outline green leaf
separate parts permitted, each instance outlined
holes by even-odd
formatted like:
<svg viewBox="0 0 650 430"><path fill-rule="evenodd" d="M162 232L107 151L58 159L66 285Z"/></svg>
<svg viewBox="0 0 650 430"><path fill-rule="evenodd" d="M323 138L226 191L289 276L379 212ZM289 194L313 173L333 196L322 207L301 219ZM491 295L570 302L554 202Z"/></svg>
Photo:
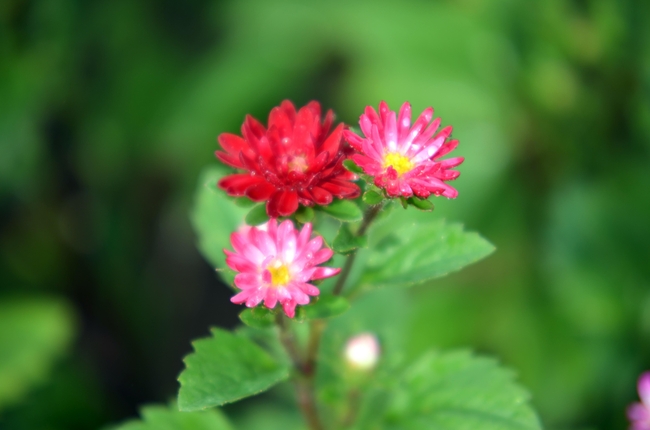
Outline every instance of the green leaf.
<svg viewBox="0 0 650 430"><path fill-rule="evenodd" d="M304 224L305 223L310 222L313 220L315 213L312 207L302 206L295 212L295 216L296 220Z"/></svg>
<svg viewBox="0 0 650 430"><path fill-rule="evenodd" d="M195 352L187 356L184 361L186 367L179 377L181 385L178 398L179 409L183 411L192 411L222 405L259 393L268 389L289 376L289 367L276 362L267 352L247 338L219 329L213 329L211 338L198 340L193 343Z"/></svg>
<svg viewBox="0 0 650 430"><path fill-rule="evenodd" d="M360 221L363 216L361 209L356 204L349 200L334 200L330 205L317 207L324 212L337 219L344 222L353 222Z"/></svg>
<svg viewBox="0 0 650 430"><path fill-rule="evenodd" d="M399 196L399 200L403 208L406 209L408 208L408 203L405 197L401 196Z"/></svg>
<svg viewBox="0 0 650 430"><path fill-rule="evenodd" d="M408 204L409 204L415 207L420 210L429 212L434 210L434 204L429 200L416 197L409 197L411 198L407 199Z"/></svg>
<svg viewBox="0 0 650 430"><path fill-rule="evenodd" d="M222 412L216 409L204 411L184 412L180 412L172 407L167 407L159 405L147 405L142 408L140 413L142 420L131 420L105 430L233 430L232 426Z"/></svg>
<svg viewBox="0 0 650 430"><path fill-rule="evenodd" d="M348 224L344 223L341 226L332 244L332 249L336 252L342 254L348 254L353 252L357 249L367 247L367 236L357 236L351 233Z"/></svg>
<svg viewBox="0 0 650 430"><path fill-rule="evenodd" d="M243 197L238 197L240 198L233 198L232 200L235 205L239 207L248 209L252 208L258 204L258 203L255 202L247 198Z"/></svg>
<svg viewBox="0 0 650 430"><path fill-rule="evenodd" d="M262 329L266 328L271 327L275 324L275 315L272 311L265 307L257 307L253 308L248 308L241 312L239 315L240 320L245 324L250 327Z"/></svg>
<svg viewBox="0 0 650 430"><path fill-rule="evenodd" d="M0 303L0 409L21 399L32 386L41 382L47 377L54 363L68 348L74 334L74 320L71 309L63 302L53 299L8 299Z"/></svg>
<svg viewBox="0 0 650 430"><path fill-rule="evenodd" d="M242 224L248 209L236 206L223 190L217 189L216 184L218 180L226 174L226 170L220 166L211 166L202 172L195 198L195 203L191 218L193 226L198 237L198 246L201 252L211 265L220 269L227 269L223 248L231 249L230 238L231 233L237 230ZM226 282L232 284L234 277L234 272L223 270L219 273Z"/></svg>
<svg viewBox="0 0 650 430"><path fill-rule="evenodd" d="M326 294L321 294L315 302L303 307L306 318L311 319L321 319L328 318L340 315L349 309L350 305L349 301L343 297Z"/></svg>
<svg viewBox="0 0 650 430"><path fill-rule="evenodd" d="M295 310L295 314L293 319L292 320L297 323L301 324L307 321L307 315L306 317L304 306L297 306Z"/></svg>
<svg viewBox="0 0 650 430"><path fill-rule="evenodd" d="M392 372L376 381L359 413L358 428L388 428L461 430L466 429L497 430L540 430L542 425L528 402L530 396L525 390L513 381L513 372L501 367L492 359L474 356L465 350L444 353L430 352L400 372ZM383 392L379 397L377 392ZM380 398L380 404L375 403Z"/></svg>
<svg viewBox="0 0 650 430"><path fill-rule="evenodd" d="M448 224L443 221L437 220L426 223L413 223L404 225L371 249L371 253L367 261L367 268L362 278L362 282L373 286L413 284L440 277L458 270L491 254L495 249L493 245L474 232L465 232L460 224Z"/></svg>
<svg viewBox="0 0 650 430"><path fill-rule="evenodd" d="M255 226L266 223L269 219L266 209L266 204L262 203L255 206L251 209L245 217L245 221L247 225L251 226Z"/></svg>
<svg viewBox="0 0 650 430"><path fill-rule="evenodd" d="M278 396L280 398L268 398L261 402L252 402L229 412L229 416L238 430L305 430L305 421L298 408L292 407L291 403L286 401L286 398Z"/></svg>
<svg viewBox="0 0 650 430"><path fill-rule="evenodd" d="M369 190L364 193L362 198L364 202L365 203L369 205L374 205L379 203L384 200L384 196L380 193L374 190Z"/></svg>
<svg viewBox="0 0 650 430"><path fill-rule="evenodd" d="M356 174L361 174L365 171L352 160L351 159L347 159L343 161L343 166L349 171Z"/></svg>

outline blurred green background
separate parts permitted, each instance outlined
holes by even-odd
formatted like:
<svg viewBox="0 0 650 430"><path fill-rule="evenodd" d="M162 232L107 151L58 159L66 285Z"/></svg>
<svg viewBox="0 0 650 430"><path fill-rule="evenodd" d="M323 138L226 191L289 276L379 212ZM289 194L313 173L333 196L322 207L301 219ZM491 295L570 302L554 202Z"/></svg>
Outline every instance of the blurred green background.
<svg viewBox="0 0 650 430"><path fill-rule="evenodd" d="M214 162L215 136L224 131L237 132L246 112L264 120L270 109L286 97L301 105L314 98L336 111L338 120L354 125L363 108L385 99L394 110L407 99L416 114L431 104L461 143L455 154L466 156L454 201L437 199L434 216L460 221L485 236L499 248L491 258L446 279L412 289L413 304L408 316L408 354L431 348L465 346L493 355L517 371L547 429L625 429L624 409L636 396L635 379L650 363L650 3L643 0L563 0L347 1L1 0L0 11L0 429L89 429L133 417L142 403L166 402L175 396L182 357L191 350L190 340L208 334L208 325L235 326L239 308L228 303L230 293L199 254L188 218L200 169Z"/></svg>

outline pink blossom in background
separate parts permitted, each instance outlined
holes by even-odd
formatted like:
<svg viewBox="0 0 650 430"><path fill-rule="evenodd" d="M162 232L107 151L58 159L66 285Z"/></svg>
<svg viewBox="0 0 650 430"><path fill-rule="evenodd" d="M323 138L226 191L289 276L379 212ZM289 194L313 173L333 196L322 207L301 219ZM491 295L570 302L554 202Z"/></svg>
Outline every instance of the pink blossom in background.
<svg viewBox="0 0 650 430"><path fill-rule="evenodd" d="M294 318L296 305L307 305L310 301L310 296L317 296L321 291L309 281L335 276L340 272L340 268L316 267L332 257L334 251L323 247L323 240L320 235L311 239L312 225L307 222L299 232L289 219L278 224L276 219L271 219L264 228L254 226L231 234L231 242L235 252L223 249L226 256L226 264L232 269L238 272L234 280L235 286L243 290L230 299L234 303L254 307L263 302L267 308L274 308L279 301L288 317Z"/></svg>
<svg viewBox="0 0 650 430"><path fill-rule="evenodd" d="M638 384L638 392L641 402L634 403L628 407L627 412L628 419L630 420L630 430L650 430L650 372L645 372L639 377Z"/></svg>
<svg viewBox="0 0 650 430"><path fill-rule="evenodd" d="M425 198L434 195L455 198L459 192L445 182L458 178L460 173L451 169L461 164L465 158L459 157L439 160L458 146L458 140L446 140L451 136L452 127L448 126L435 135L440 125L440 118L433 119L433 107L426 108L411 127L411 105L405 101L397 115L395 111L389 110L388 105L381 101L378 114L373 107L367 106L359 122L364 138L349 130L344 131L344 137L359 154L354 154L351 159L368 174L374 177L375 185L386 190L387 194L392 197L402 196L407 197L414 195Z"/></svg>
<svg viewBox="0 0 650 430"><path fill-rule="evenodd" d="M375 367L379 359L381 351L378 339L373 333L362 333L349 339L346 344L345 349L345 357L348 364L353 368L360 370L370 370Z"/></svg>

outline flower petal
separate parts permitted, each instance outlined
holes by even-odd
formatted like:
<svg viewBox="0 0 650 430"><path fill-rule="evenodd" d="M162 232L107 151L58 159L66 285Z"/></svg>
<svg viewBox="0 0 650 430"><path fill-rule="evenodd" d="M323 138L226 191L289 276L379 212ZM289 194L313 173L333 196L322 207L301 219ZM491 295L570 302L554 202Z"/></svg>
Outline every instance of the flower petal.
<svg viewBox="0 0 650 430"><path fill-rule="evenodd" d="M299 234L297 241L297 253L301 253L303 248L308 242L311 236L312 230L312 224L310 223L305 223L302 229Z"/></svg>
<svg viewBox="0 0 650 430"><path fill-rule="evenodd" d="M260 288L261 284L259 275L251 273L240 273L235 276L234 280L234 284L239 288L243 290Z"/></svg>
<svg viewBox="0 0 650 430"><path fill-rule="evenodd" d="M294 318L295 316L295 312L296 302L292 300L288 300L281 302L281 304L286 315L290 318Z"/></svg>
<svg viewBox="0 0 650 430"><path fill-rule="evenodd" d="M342 137L343 129L343 124L339 124L329 136L323 143L320 149L320 151L329 153L329 157L331 158L335 157L339 150L340 142Z"/></svg>
<svg viewBox="0 0 650 430"><path fill-rule="evenodd" d="M277 237L278 253L283 262L287 263L293 261L296 255L297 239L294 227L292 221L286 220L279 225Z"/></svg>
<svg viewBox="0 0 650 430"><path fill-rule="evenodd" d="M284 216L288 216L295 212L298 208L298 195L296 191L284 190L275 193L271 198L267 206L268 215L273 217Z"/></svg>
<svg viewBox="0 0 650 430"><path fill-rule="evenodd" d="M308 191L310 191L314 201L317 205L324 206L329 205L333 200L332 193L325 189L320 187L313 187Z"/></svg>
<svg viewBox="0 0 650 430"><path fill-rule="evenodd" d="M243 196L249 188L258 184L265 182L264 178L255 177L248 174L234 174L221 179L217 184L221 188L225 190L229 195Z"/></svg>
<svg viewBox="0 0 650 430"><path fill-rule="evenodd" d="M275 191L275 187L271 184L265 181L251 186L245 190L245 195L252 200L258 202L268 200L272 196Z"/></svg>
<svg viewBox="0 0 650 430"><path fill-rule="evenodd" d="M630 405L627 409L627 415L629 420L634 421L643 421L650 420L650 410L641 403L636 402Z"/></svg>
<svg viewBox="0 0 650 430"><path fill-rule="evenodd" d="M320 279L322 279L334 276L338 274L341 270L340 268L320 267L318 267L314 272L312 275L311 279L315 280Z"/></svg>
<svg viewBox="0 0 650 430"><path fill-rule="evenodd" d="M403 142L407 136L410 128L411 118L411 106L409 102L404 102L400 109L397 121L398 135L398 141ZM398 149L401 151L401 148Z"/></svg>
<svg viewBox="0 0 650 430"><path fill-rule="evenodd" d="M642 401L646 406L650 407L650 372L644 372L639 378L637 387L639 396Z"/></svg>

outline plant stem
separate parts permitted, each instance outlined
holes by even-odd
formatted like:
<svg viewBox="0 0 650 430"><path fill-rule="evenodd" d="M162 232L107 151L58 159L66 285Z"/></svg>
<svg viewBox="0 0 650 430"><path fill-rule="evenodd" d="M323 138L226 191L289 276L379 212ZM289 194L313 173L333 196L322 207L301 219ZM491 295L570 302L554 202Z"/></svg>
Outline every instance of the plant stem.
<svg viewBox="0 0 650 430"><path fill-rule="evenodd" d="M318 353L320 342L325 326L325 322L322 320L316 320L311 322L310 327L310 335L307 347L307 352L304 367L305 373L309 375L315 375Z"/></svg>
<svg viewBox="0 0 650 430"><path fill-rule="evenodd" d="M355 422L360 405L361 397L361 392L356 388L351 390L348 396L348 411L345 415L342 421L342 425L345 427L349 427Z"/></svg>
<svg viewBox="0 0 650 430"><path fill-rule="evenodd" d="M356 257L356 251L355 251L349 255L343 268L342 269L337 282L333 290L333 295L340 295L352 268ZM363 220L355 235L356 237L363 236L370 225L383 207L383 204L377 204L369 207L364 215Z"/></svg>
<svg viewBox="0 0 650 430"><path fill-rule="evenodd" d="M300 380L296 381L296 386L298 403L303 414L311 430L325 430L319 418L314 393L314 381L313 376L303 378Z"/></svg>
<svg viewBox="0 0 650 430"><path fill-rule="evenodd" d="M294 336L286 322L283 314L278 313L276 317L276 323L279 328L279 338L291 360L294 366L298 371L303 372L303 362L301 358L301 355L296 344Z"/></svg>
<svg viewBox="0 0 650 430"><path fill-rule="evenodd" d="M314 385L319 347L325 326L325 322L321 320L312 321L310 325L310 333L305 356L303 360L292 333L283 314L277 314L276 323L279 328L280 340L292 361L295 368L300 374L295 381L298 404L311 430L325 430L319 417L314 392ZM384 205L380 204L369 207L366 212L359 228L355 236L363 236ZM334 296L340 294L349 275L355 259L356 251L348 257L333 291ZM354 416L350 415L349 420L353 420Z"/></svg>
<svg viewBox="0 0 650 430"><path fill-rule="evenodd" d="M299 372L299 376L295 380L296 393L298 404L311 430L325 430L319 418L314 392L314 383L316 354L312 352L312 343L310 338L307 357L304 362L296 344L295 338L284 316L279 313L276 318L276 322L279 329L279 334L280 340L292 361L294 368ZM313 337L314 331L313 326L311 336Z"/></svg>

